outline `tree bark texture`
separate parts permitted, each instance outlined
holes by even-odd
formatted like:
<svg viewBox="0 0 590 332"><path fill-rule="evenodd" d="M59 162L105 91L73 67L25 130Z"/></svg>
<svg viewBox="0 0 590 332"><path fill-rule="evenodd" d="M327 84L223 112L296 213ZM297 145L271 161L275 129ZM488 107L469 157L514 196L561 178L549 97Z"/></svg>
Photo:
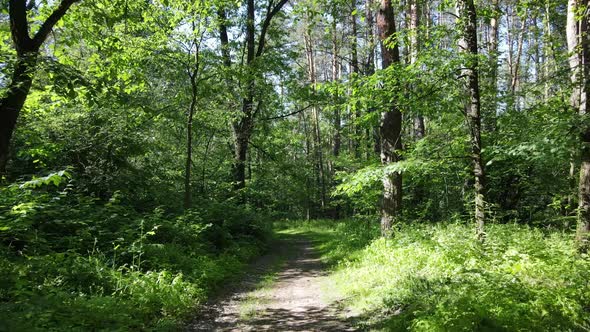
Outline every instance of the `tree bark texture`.
<svg viewBox="0 0 590 332"><path fill-rule="evenodd" d="M484 237L485 211L485 166L482 156L481 125L481 112L479 84L478 61L477 22L476 12L473 0L457 0L458 24L461 31L462 37L459 43L459 47L461 52L465 53L466 59L461 77L463 78L468 99L465 104L465 114L470 133L471 153L471 157L473 165L473 169L475 196L475 211L476 233L477 238L483 241Z"/></svg>
<svg viewBox="0 0 590 332"><path fill-rule="evenodd" d="M578 225L576 239L581 251L588 251L590 244L589 238L590 230L590 142L589 105L588 94L590 90L590 39L588 35L589 15L588 10L589 0L568 0L567 31L568 50L570 55L569 60L573 90L570 101L571 105L578 113L581 118L580 135L581 139L579 188L578 189Z"/></svg>
<svg viewBox="0 0 590 332"><path fill-rule="evenodd" d="M234 189L239 190L246 187L246 167L248 152L249 141L254 127L256 114L259 107L255 107L256 103L255 99L256 95L256 78L258 74L255 67L256 60L264 54L266 46L266 37L272 20L282 9L289 0L269 1L266 10L264 18L260 21L260 31L256 41L256 6L254 0L247 0L246 5L246 10L245 61L244 66L247 74L244 82L242 82L245 87L245 94L241 101L241 110L232 123L232 129L234 141L234 158L233 167ZM224 9L218 9L219 22L219 33L222 56L224 65L229 68L232 66L232 61L229 46L229 40L227 22L227 16Z"/></svg>
<svg viewBox="0 0 590 332"><path fill-rule="evenodd" d="M488 50L491 65L490 66L491 70L490 72L491 90L493 94L492 105L492 111L490 125L490 130L495 130L497 126L496 120L498 100L497 96L498 92L498 72L499 64L498 66L499 55L498 51L499 41L499 24L501 20L501 10L499 4L499 0L492 0L492 6L493 14L490 23L490 32Z"/></svg>
<svg viewBox="0 0 590 332"><path fill-rule="evenodd" d="M409 27L411 31L410 38L410 64L414 64L417 62L420 46L419 36L420 34L419 28L420 26L420 17L421 13L419 3L420 0L411 0L409 2L410 10ZM421 114L414 117L414 132L415 138L419 140L425 137L425 125L424 118Z"/></svg>
<svg viewBox="0 0 590 332"><path fill-rule="evenodd" d="M400 160L399 154L402 149L402 143L401 139L402 129L402 113L392 100L386 109L381 114L380 126L381 146L381 161L384 166L394 163ZM383 192L381 214L381 228L383 236L390 236L392 231L393 224L400 214L402 205L402 174L398 172L387 172L382 179L383 185ZM392 65L399 64L400 60L400 54L396 39L396 27L395 16L392 5L390 0L382 0L381 5L377 17L377 21L382 49L382 65L384 70ZM395 89L398 87L385 85L385 89Z"/></svg>
<svg viewBox="0 0 590 332"><path fill-rule="evenodd" d="M43 23L32 39L29 34L29 24L27 18L27 6L25 0L9 0L9 14L11 34L13 42L17 55L16 63L5 96L0 99L0 178L5 174L10 152L10 144L18 118L31 88L40 48L55 25L66 13L69 8L79 0L62 0L56 8Z"/></svg>

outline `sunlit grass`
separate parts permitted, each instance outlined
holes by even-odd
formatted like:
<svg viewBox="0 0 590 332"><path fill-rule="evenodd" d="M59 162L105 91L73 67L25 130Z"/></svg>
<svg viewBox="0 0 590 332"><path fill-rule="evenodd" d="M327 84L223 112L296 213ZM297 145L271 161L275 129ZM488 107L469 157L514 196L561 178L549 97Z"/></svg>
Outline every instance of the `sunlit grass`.
<svg viewBox="0 0 590 332"><path fill-rule="evenodd" d="M585 331L590 327L590 289L588 285L590 278L590 260L576 254L571 234L552 232L516 225L488 225L488 238L483 246L475 242L471 225L457 223L434 225L400 225L392 239L378 239L376 225L369 230L358 222L352 221L347 222L319 221L293 224L291 232L305 233L314 239L325 261L332 264L331 283L345 300L345 305L360 315L359 324L370 330L460 331Z"/></svg>

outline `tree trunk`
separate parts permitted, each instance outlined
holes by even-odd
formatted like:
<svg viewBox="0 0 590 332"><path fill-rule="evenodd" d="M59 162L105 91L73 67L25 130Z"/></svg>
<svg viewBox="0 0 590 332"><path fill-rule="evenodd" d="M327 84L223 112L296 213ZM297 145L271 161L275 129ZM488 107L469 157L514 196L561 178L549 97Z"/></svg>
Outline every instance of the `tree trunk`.
<svg viewBox="0 0 590 332"><path fill-rule="evenodd" d="M312 108L313 125L312 130L314 145L314 152L317 180L317 184L320 190L320 203L322 211L325 208L327 199L326 192L324 168L322 147L321 130L319 120L319 111L315 104ZM312 93L315 94L316 90L317 79L316 66L312 39L311 38L311 32L308 26L308 29L305 34L306 53L308 65L308 78L312 88Z"/></svg>
<svg viewBox="0 0 590 332"><path fill-rule="evenodd" d="M364 70L367 76L373 75L375 72L375 55L376 51L375 32L375 16L373 12L374 8L374 0L366 0L365 9L366 29L368 48L367 58ZM380 155L381 145L381 139L378 126L371 129L367 128L366 135L370 142L367 150L367 159L371 159L375 155ZM369 109L369 113L375 110ZM372 137L372 144L371 142Z"/></svg>
<svg viewBox="0 0 590 332"><path fill-rule="evenodd" d="M352 34L351 45L351 72L357 76L360 72L360 68L358 54L358 33L357 18L354 14L357 9L357 0L351 0L351 14L350 14ZM357 124L354 125L355 135L353 142L354 153L357 158L361 157L362 128L362 127ZM357 121L361 118L362 115L360 107L356 107L355 111L354 116Z"/></svg>
<svg viewBox="0 0 590 332"><path fill-rule="evenodd" d="M381 161L384 166L394 163L400 160L399 153L402 149L401 132L402 134L402 115L398 107L392 102L381 114L380 128L381 144ZM390 236L392 231L393 224L400 214L402 205L402 175L398 172L387 172L383 178L383 193L381 213L381 230L383 236ZM390 0L382 0L380 9L378 13L377 20L382 49L382 65L384 70L391 65L399 64L400 60L399 48L396 41L391 39L397 39L395 19L395 15ZM386 89L394 89L397 87L391 86L385 86Z"/></svg>
<svg viewBox="0 0 590 332"><path fill-rule="evenodd" d="M527 23L527 18L528 10L525 10L525 14L523 18L521 18L521 24L517 44L517 48L515 62L513 65L513 68L511 68L511 90L512 96L516 99L515 93L519 80L519 76L520 66L523 49L524 37L526 33ZM518 102L517 107L518 109Z"/></svg>
<svg viewBox="0 0 590 332"><path fill-rule="evenodd" d="M544 22L544 37L543 41L544 45L544 50L543 54L544 58L544 97L546 102L550 98L551 90L551 83L550 79L554 72L559 70L556 65L557 63L555 55L556 54L553 39L553 30L551 26L550 3L548 1L545 5Z"/></svg>
<svg viewBox="0 0 590 332"><path fill-rule="evenodd" d="M247 74L243 86L245 86L245 95L241 102L242 106L241 111L237 119L233 121L232 128L234 139L234 160L233 167L234 189L239 190L245 188L246 184L246 166L249 142L252 132L255 118L258 108L254 109L256 92L256 71L254 64L255 60L264 54L266 43L266 36L272 20L281 10L288 0L280 0L273 5L267 7L266 15L261 22L260 30L258 40L256 40L256 9L254 0L247 0L246 7L246 34L245 38L246 48L246 57L244 65ZM229 42L227 24L227 16L223 8L218 10L220 35L220 43L223 61L224 65L229 68L232 63L229 50Z"/></svg>
<svg viewBox="0 0 590 332"><path fill-rule="evenodd" d="M8 4L11 35L17 54L17 61L5 96L0 99L0 180L5 173L10 151L10 144L20 112L24 105L32 84L40 48L57 22L65 15L67 11L77 0L62 0L53 11L41 25L32 39L29 35L29 26L27 18L27 6L25 0L10 0Z"/></svg>
<svg viewBox="0 0 590 332"><path fill-rule="evenodd" d="M410 40L410 64L415 64L417 61L420 46L419 39L420 13L419 0L412 0L409 2L410 8L410 22L409 27L411 31ZM417 140L424 138L425 134L425 127L424 118L421 114L414 117L414 135Z"/></svg>
<svg viewBox="0 0 590 332"><path fill-rule="evenodd" d="M588 13L584 11L584 15L579 15L581 10L587 11L588 0L568 0L567 33L568 50L570 55L569 59L569 63L571 71L571 80L574 87L570 102L573 108L577 110L583 121L580 121L581 125L580 132L582 144L580 153L581 161L578 193L579 197L578 214L578 225L576 239L580 250L586 252L590 246L589 236L590 230L590 126L587 122L589 107L588 93L590 92L590 40L588 28L589 23Z"/></svg>
<svg viewBox="0 0 590 332"><path fill-rule="evenodd" d="M336 10L334 10L332 26L332 81L337 82L340 78L340 69L339 50L337 29L336 14ZM334 126L333 149L333 156L337 158L340 154L341 144L341 112L339 106L336 106L334 110L334 120L333 124ZM339 97L337 93L336 98Z"/></svg>
<svg viewBox="0 0 590 332"><path fill-rule="evenodd" d="M198 64L197 67L190 75L191 89L191 100L187 120L187 138L185 171L184 188L184 209L186 210L190 208L192 204L191 172L192 166L192 160L193 128L193 120L196 108L198 88L197 84ZM198 56L196 56L197 62L198 60Z"/></svg>
<svg viewBox="0 0 590 332"><path fill-rule="evenodd" d="M255 80L252 66L255 58L255 5L254 0L247 0L246 17L246 66L247 76L245 84L246 88L246 95L242 102L242 110L239 118L235 120L232 126L234 138L234 189L239 190L245 188L246 184L246 165L248 149L248 145L251 135L254 106Z"/></svg>
<svg viewBox="0 0 590 332"><path fill-rule="evenodd" d="M375 26L373 10L374 3L373 0L366 0L365 7L366 33L367 46L368 50L364 71L367 76L373 75L375 71L375 36L374 32Z"/></svg>
<svg viewBox="0 0 590 332"><path fill-rule="evenodd" d="M476 12L473 0L457 0L458 21L461 31L462 37L459 43L460 51L465 53L466 61L462 70L462 76L465 81L465 89L469 99L465 104L465 113L470 132L471 152L473 167L475 194L475 211L476 235L479 240L483 241L485 236L484 230L485 216L485 173L484 162L481 154L482 148L481 133L480 97L479 84L477 32L476 27L477 21Z"/></svg>
<svg viewBox="0 0 590 332"><path fill-rule="evenodd" d="M499 0L492 0L492 6L493 14L490 23L490 35L488 49L491 70L490 74L491 90L493 95L492 102L492 113L490 114L491 118L489 122L491 131L495 130L497 126L496 120L498 109L497 111L498 101L498 68L499 52L498 48L499 42L499 24L501 20L501 10L499 4Z"/></svg>
<svg viewBox="0 0 590 332"><path fill-rule="evenodd" d="M239 190L245 188L246 184L246 166L248 147L251 134L251 118L245 115L241 120L234 122L232 126L234 138L234 162L233 167L234 189ZM243 108L250 107L249 102L245 101Z"/></svg>
<svg viewBox="0 0 590 332"><path fill-rule="evenodd" d="M7 163L9 158L10 145L11 139L15 129L16 124L20 111L23 107L32 84L33 76L36 66L37 58L38 54L35 52L18 57L11 81L6 94L0 101L0 179L5 172Z"/></svg>

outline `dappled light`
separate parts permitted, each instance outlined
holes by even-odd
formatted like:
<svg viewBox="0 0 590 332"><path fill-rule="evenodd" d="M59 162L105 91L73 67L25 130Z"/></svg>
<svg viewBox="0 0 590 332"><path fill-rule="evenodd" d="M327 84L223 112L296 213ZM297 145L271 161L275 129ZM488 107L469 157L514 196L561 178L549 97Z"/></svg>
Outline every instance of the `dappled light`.
<svg viewBox="0 0 590 332"><path fill-rule="evenodd" d="M590 331L590 0L242 0L0 0L0 332L139 331L383 331L451 332L458 331Z"/></svg>

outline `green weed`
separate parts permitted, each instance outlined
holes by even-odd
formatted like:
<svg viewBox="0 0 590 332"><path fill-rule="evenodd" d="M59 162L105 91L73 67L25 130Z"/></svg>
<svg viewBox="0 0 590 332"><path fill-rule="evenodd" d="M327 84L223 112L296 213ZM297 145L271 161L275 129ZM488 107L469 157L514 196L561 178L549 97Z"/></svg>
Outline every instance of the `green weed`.
<svg viewBox="0 0 590 332"><path fill-rule="evenodd" d="M314 238L326 261L334 265L330 278L346 301L346 305L359 315L359 326L369 330L400 331L404 330L421 331L582 331L590 329L590 286L590 260L575 253L571 233L549 232L525 226L513 225L488 225L488 239L483 246L474 241L471 225L456 223L441 225L400 225L392 239L377 238L377 227L373 224L370 238L358 221L336 222L322 221L294 224L294 231L305 232Z"/></svg>

